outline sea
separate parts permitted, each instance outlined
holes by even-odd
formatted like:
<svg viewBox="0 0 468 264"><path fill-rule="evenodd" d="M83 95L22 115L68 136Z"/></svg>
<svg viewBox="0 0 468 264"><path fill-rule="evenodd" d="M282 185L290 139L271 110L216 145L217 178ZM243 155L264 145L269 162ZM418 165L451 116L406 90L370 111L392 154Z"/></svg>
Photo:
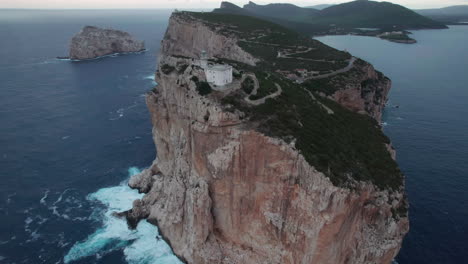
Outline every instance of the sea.
<svg viewBox="0 0 468 264"><path fill-rule="evenodd" d="M154 74L160 42L164 34L171 10L6 10L0 11L0 263L113 263L152 264L181 263L160 236L156 227L142 220L136 230L129 230L124 220L112 217L112 212L130 209L132 201L143 196L126 185L128 178L150 165L157 153L152 140L150 119L145 103L145 94L155 86ZM321 36L320 41L369 61L394 81L389 102L384 114L384 129L398 152L398 161L405 175L410 206L411 229L396 260L399 264L434 263L465 263L468 258L468 121L468 26L452 26L446 30L429 30L412 32L417 44L409 45L393 43L375 38L351 36ZM145 41L148 50L142 53L110 56L94 60L75 62L55 58L66 55L71 37L87 24L124 30Z"/></svg>

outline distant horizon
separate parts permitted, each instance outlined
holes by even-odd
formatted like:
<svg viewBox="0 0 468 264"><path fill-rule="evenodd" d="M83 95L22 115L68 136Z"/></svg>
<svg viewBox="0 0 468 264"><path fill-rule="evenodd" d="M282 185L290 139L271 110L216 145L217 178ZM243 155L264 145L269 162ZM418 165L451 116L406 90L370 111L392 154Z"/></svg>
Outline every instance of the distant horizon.
<svg viewBox="0 0 468 264"><path fill-rule="evenodd" d="M130 3L126 0L84 0L78 1L56 0L2 0L0 4L0 9L20 10L133 10L156 9L198 9L202 10L211 9L219 7L222 1L218 0L135 0ZM451 0L447 1L433 0L426 1L424 0L397 0L393 1L385 1L404 6L411 9L423 9L442 8L457 5L468 5L468 0ZM352 1L329 1L331 2L321 1L289 0L269 1L260 0L252 2L261 5L272 3L287 3L296 5L301 7L305 7L326 4L340 4ZM248 0L235 0L228 1L241 7L249 2ZM107 6L113 6L109 9Z"/></svg>

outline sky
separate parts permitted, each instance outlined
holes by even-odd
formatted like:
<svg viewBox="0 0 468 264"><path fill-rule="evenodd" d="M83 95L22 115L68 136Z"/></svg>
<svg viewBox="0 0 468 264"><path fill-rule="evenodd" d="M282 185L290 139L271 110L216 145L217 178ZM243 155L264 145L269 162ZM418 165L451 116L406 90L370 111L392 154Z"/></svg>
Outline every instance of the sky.
<svg viewBox="0 0 468 264"><path fill-rule="evenodd" d="M212 8L219 7L221 0L0 0L0 8L23 8L46 9L103 9L140 8ZM413 9L420 8L430 8L443 7L453 5L468 5L468 0L387 0ZM275 0L267 1L263 0L253 1L258 4L279 3L291 3L300 6L306 6L329 3L339 3L348 2L351 0ZM242 0L232 0L233 3L241 6L249 2Z"/></svg>

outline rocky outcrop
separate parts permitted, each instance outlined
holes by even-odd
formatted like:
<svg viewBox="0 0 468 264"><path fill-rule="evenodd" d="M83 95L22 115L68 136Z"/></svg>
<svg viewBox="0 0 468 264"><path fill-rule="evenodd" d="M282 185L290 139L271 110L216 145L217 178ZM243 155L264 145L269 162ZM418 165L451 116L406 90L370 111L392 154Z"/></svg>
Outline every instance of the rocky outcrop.
<svg viewBox="0 0 468 264"><path fill-rule="evenodd" d="M340 80L338 85L339 89L330 96L335 101L352 111L369 115L380 122L383 110L388 99L388 95L391 87L391 80L386 77L381 73L375 70L373 66L361 60L358 60L351 71L347 74L345 78Z"/></svg>
<svg viewBox="0 0 468 264"><path fill-rule="evenodd" d="M208 55L214 57L225 58L251 65L255 65L258 60L251 55L240 48L237 44L237 39L235 36L229 37L216 33L214 30L201 21L194 20L188 21L183 19L183 17L174 16L170 19L168 28L164 39L162 43L162 49L168 54L183 56L193 58L198 58L203 51L209 51Z"/></svg>
<svg viewBox="0 0 468 264"><path fill-rule="evenodd" d="M146 99L153 126L153 137L157 150L157 158L151 167L131 179L129 185L147 194L141 199L134 203L134 208L128 212L130 223L134 224L135 218L147 218L150 222L158 225L160 231L178 256L188 263L206 264L211 263L233 264L238 263L290 263L334 263L390 263L400 249L402 240L408 229L408 223L403 186L397 190L383 190L368 182L355 181L352 188L336 186L321 172L309 164L293 144L257 132L239 112L226 112L214 99L199 95L192 77L194 68L187 66L183 72L174 71L165 73L159 70L156 75L158 87L147 95ZM209 54L222 54L243 62L255 63L255 57L239 49L235 40L220 35L206 27L199 28L172 16L162 47L159 65L171 65L176 68L178 64L189 63L190 59L181 56L195 56L205 48ZM197 31L215 40L220 45L208 45L203 38L193 38ZM186 38L186 42L177 42Z"/></svg>
<svg viewBox="0 0 468 264"><path fill-rule="evenodd" d="M145 51L144 42L133 39L133 38L129 33L117 30L109 29L104 29L90 26L86 26L77 34L71 39L69 58L73 60L78 60L91 59L107 55L118 53L138 52Z"/></svg>

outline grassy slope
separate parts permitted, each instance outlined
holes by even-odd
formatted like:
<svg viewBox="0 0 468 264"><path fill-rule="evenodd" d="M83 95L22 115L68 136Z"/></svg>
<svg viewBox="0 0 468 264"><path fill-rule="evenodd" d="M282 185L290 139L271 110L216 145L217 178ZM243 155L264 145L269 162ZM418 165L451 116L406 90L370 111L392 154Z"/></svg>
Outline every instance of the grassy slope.
<svg viewBox="0 0 468 264"><path fill-rule="evenodd" d="M402 185L403 177L396 163L387 151L384 144L389 142L388 138L384 135L374 120L367 116L354 113L347 110L329 99L323 98L315 94L318 101L312 99L306 90L315 93L320 90L310 86L296 84L273 72L278 68L278 60L271 56L270 52L259 52L265 48L261 44L248 50L262 59L257 68L232 61L227 61L237 69L246 72L254 72L259 78L260 86L271 86L273 82L278 84L282 87L283 93L274 99L268 99L265 104L254 106L245 103L243 98L249 95L242 89L230 94L221 100L227 111L241 110L246 114L252 124L257 124L257 129L269 136L282 138L286 141L296 140L296 147L310 164L326 174L336 185L347 186L350 178L372 182L382 189L399 189ZM315 55L317 59L322 58L326 59L330 57L338 58L349 55L331 48L317 41L309 39L282 27L256 18L233 15L210 13L188 13L205 21L207 25L216 24L225 24L224 34L235 34L242 38L247 38L253 35L270 32L262 41L284 45L294 43L315 48L322 51ZM333 110L334 114L328 114L321 104L325 105Z"/></svg>

